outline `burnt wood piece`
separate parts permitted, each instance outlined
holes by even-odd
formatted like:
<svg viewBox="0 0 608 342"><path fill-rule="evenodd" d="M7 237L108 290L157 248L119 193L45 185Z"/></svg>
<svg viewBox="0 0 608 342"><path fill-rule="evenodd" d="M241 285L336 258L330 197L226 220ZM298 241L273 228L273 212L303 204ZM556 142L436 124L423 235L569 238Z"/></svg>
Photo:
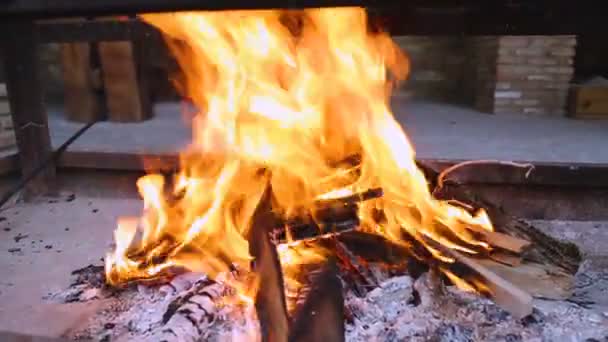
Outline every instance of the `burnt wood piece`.
<svg viewBox="0 0 608 342"><path fill-rule="evenodd" d="M474 272L477 276L483 278L483 287L489 289L490 293L486 294L497 304L517 318L520 319L531 314L533 309L532 302L533 299L531 295L513 283L508 279L501 277L491 270L475 260L456 251L437 244L432 245L442 252L442 254L453 258L459 263L463 264L470 271Z"/></svg>
<svg viewBox="0 0 608 342"><path fill-rule="evenodd" d="M368 289L377 287L379 285L379 281L375 277L366 263L361 262L359 257L355 255L350 250L345 244L336 239L335 244L335 253L340 265L344 271L340 272L342 275L346 274L349 279L346 283L352 286L354 291L358 296L363 297L367 294Z"/></svg>
<svg viewBox="0 0 608 342"><path fill-rule="evenodd" d="M186 10L268 9L279 8L289 9L313 7L360 6L373 9L372 16L392 33L397 34L437 35L454 34L477 35L528 35L539 34L546 35L596 33L605 31L608 25L592 2L578 3L566 0L508 0L482 2L475 0L434 0L430 1L420 0L403 1L391 0L304 0L296 1L274 0L253 1L237 0L216 1L184 0L110 0L102 1L56 0L51 2L42 0L9 0L0 2L0 17L36 17L41 18L71 16L131 14L147 12Z"/></svg>
<svg viewBox="0 0 608 342"><path fill-rule="evenodd" d="M40 74L38 66L39 62L36 37L34 33L34 23L30 21L10 21L6 20L0 27L1 32L10 32L1 41L4 58L6 79L12 118L21 162L22 177L26 177L51 158L52 150ZM26 185L24 195L28 197L49 193L55 177L55 163L49 163Z"/></svg>
<svg viewBox="0 0 608 342"><path fill-rule="evenodd" d="M335 258L329 257L319 270L310 274L310 289L304 302L295 310L290 328L289 339L290 342L314 342L318 341L331 342L339 342L345 340L344 331L344 302L341 282L337 275L337 268Z"/></svg>
<svg viewBox="0 0 608 342"><path fill-rule="evenodd" d="M273 231L273 240L276 243L283 243L287 241L288 234L291 239L298 240L312 238L321 234L338 232L351 230L359 225L359 220L357 215L358 209L358 203L380 197L384 194L381 188L374 188L368 190L352 194L347 196L328 199L317 200L312 204L311 214L306 217L284 220L280 219L277 226Z"/></svg>
<svg viewBox="0 0 608 342"><path fill-rule="evenodd" d="M254 258L253 269L258 276L260 285L255 297L255 305L261 328L262 342L287 342L289 330L283 278L280 261L275 247L270 238L270 230L276 226L276 219L272 212L272 191L269 185L263 195L254 213L248 237L250 254Z"/></svg>

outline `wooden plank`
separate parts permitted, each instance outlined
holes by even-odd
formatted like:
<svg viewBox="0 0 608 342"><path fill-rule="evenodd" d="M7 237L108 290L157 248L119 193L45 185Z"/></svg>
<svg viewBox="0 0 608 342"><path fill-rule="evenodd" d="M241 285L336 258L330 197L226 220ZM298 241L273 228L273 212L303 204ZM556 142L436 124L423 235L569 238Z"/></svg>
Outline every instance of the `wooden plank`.
<svg viewBox="0 0 608 342"><path fill-rule="evenodd" d="M512 267L489 260L476 260L477 262L501 277L507 280L535 297L557 300L564 300L570 298L573 292L575 279L572 276L563 272L563 270L547 265L543 265L535 263L524 263L516 267Z"/></svg>
<svg viewBox="0 0 608 342"><path fill-rule="evenodd" d="M2 40L3 47L7 88L11 107L11 111L17 143L20 155L22 176L26 176L37 168L50 157L52 151L51 146L47 116L45 107L40 74L38 68L39 59L34 32L34 23L25 21L5 21L0 28L1 32L8 32L12 33ZM55 167L53 163L49 163L40 173L29 182L24 190L25 198L37 195L48 193L55 178Z"/></svg>
<svg viewBox="0 0 608 342"><path fill-rule="evenodd" d="M140 78L135 59L136 53L131 42L99 42L99 48L100 58L103 71L103 77L109 120L119 122L137 122L145 120L152 117L152 110L150 101L147 91L141 91L139 80Z"/></svg>
<svg viewBox="0 0 608 342"><path fill-rule="evenodd" d="M522 253L523 251L531 245L530 241L525 240L506 234L494 231L488 231L480 228L478 229L473 229L476 235L479 235L480 239L490 244L491 246L499 248L518 254Z"/></svg>
<svg viewBox="0 0 608 342"><path fill-rule="evenodd" d="M532 296L521 288L496 273L477 260L467 257L456 251L446 248L440 250L446 255L452 257L476 272L485 280L484 284L490 288L492 296L494 302L508 311L517 318L522 318L531 314L533 309L532 302Z"/></svg>
<svg viewBox="0 0 608 342"><path fill-rule="evenodd" d="M570 94L570 102L569 115L574 118L578 118L585 119L589 118L594 119L608 119L608 86L604 85L581 85L572 88Z"/></svg>
<svg viewBox="0 0 608 342"><path fill-rule="evenodd" d="M94 121L98 121L104 118L102 98L100 92L100 79L99 70L95 70L92 65L93 46L88 43L67 43L61 45L61 52L63 76L66 113L66 118L71 121L81 122L86 123Z"/></svg>

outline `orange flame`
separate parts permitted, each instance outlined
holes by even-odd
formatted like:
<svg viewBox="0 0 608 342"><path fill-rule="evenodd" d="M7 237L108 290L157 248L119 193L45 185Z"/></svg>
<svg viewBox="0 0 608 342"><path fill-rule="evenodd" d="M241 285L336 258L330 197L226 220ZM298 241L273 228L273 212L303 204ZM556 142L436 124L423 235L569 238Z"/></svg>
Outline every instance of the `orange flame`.
<svg viewBox="0 0 608 342"><path fill-rule="evenodd" d="M360 8L326 8L294 12L272 11L190 12L142 15L144 20L162 30L184 73L179 86L200 110L193 120L193 143L182 155L181 170L168 191L163 177L149 174L136 183L144 200L144 213L141 219L120 220L115 236L116 248L107 258L108 281L117 284L143 277L152 277L171 266L206 272L212 277L236 264L246 269L250 260L246 236L255 210L266 187L271 184L277 211L286 218L308 211L316 199L326 199L379 187L384 190L384 197L360 204L358 212L363 227L397 241L406 233L423 244L430 239L447 247L471 254L490 247L474 238L469 228L492 230L490 220L483 211L473 215L461 208L433 198L423 174L416 165L414 149L390 110L389 103L392 81L405 79L409 70L408 60L387 34L369 32L365 10ZM362 159L356 171L336 164L354 155ZM301 261L285 249L283 262L296 263ZM436 258L451 261L429 245L429 250ZM384 212L385 220L375 222L373 212Z"/></svg>

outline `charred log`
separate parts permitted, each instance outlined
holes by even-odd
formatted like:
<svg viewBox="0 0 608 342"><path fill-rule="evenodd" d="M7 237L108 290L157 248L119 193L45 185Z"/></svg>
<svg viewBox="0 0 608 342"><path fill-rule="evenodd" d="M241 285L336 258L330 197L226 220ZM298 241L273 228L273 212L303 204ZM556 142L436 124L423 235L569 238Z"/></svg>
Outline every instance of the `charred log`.
<svg viewBox="0 0 608 342"><path fill-rule="evenodd" d="M337 275L337 268L335 259L329 258L318 270L310 273L309 291L305 302L297 308L294 314L290 328L289 341L294 342L320 341L335 342L344 341L344 302L342 292L342 285Z"/></svg>
<svg viewBox="0 0 608 342"><path fill-rule="evenodd" d="M271 241L270 233L272 228L277 226L276 218L272 212L272 189L268 186L253 216L252 223L248 237L250 253L254 258L253 265L253 270L258 274L260 286L256 295L255 304L261 329L262 341L277 342L286 342L288 337L288 320L281 266L275 246Z"/></svg>

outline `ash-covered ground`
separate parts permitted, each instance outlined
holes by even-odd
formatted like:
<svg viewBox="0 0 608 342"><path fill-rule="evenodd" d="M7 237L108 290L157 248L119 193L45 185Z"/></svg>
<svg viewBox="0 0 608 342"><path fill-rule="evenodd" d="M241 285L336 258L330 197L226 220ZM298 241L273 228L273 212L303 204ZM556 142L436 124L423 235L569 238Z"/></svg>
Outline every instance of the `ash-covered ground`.
<svg viewBox="0 0 608 342"><path fill-rule="evenodd" d="M608 314L583 307L578 304L562 301L535 300L533 314L523 319L516 319L490 301L473 294L461 291L453 287L448 287L442 295L427 286L427 274L413 282L409 276L396 277L388 280L363 298L349 297L345 305L353 317L346 327L346 341L430 341L454 342L477 341L506 341L510 342L523 341L608 341Z"/></svg>
<svg viewBox="0 0 608 342"><path fill-rule="evenodd" d="M438 288L427 273L415 280L406 275L390 278L361 298L347 291L345 295L345 328L347 341L509 341L567 341L608 342L608 256L602 247L608 240L608 224L543 221L533 223L538 227L558 237L577 242L585 254L585 259L577 275L574 296L565 301L535 299L533 314L522 319L515 318L489 300L451 287ZM91 339L99 341L161 341L249 341L259 328L250 318L255 315L252 305L232 305L221 298L229 298L229 291L223 286L210 286L203 274L187 274L179 276L168 285L148 287L142 285L119 291L104 287L100 277L102 269L92 267L76 275L76 279L71 287L46 299L50 302L97 304L101 309L83 323L69 331L67 336L74 339ZM176 310L167 319L167 313L177 301L182 311ZM589 226L580 230L581 225Z"/></svg>

